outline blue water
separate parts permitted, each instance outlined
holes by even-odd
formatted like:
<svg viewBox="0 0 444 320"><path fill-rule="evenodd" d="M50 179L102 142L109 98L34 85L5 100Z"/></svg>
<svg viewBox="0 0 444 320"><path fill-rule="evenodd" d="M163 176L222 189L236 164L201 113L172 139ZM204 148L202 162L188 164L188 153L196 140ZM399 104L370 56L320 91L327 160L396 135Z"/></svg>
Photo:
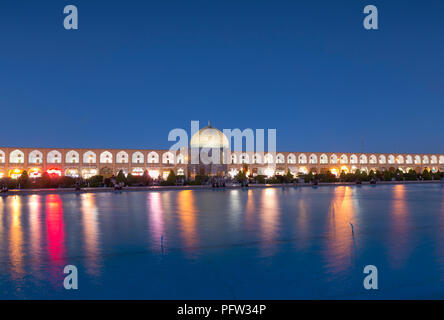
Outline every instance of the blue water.
<svg viewBox="0 0 444 320"><path fill-rule="evenodd" d="M102 193L35 195L0 197L0 298L87 299L96 298L147 299L327 299L444 298L444 186L435 185L397 185L278 188L239 190L220 190ZM63 267L74 264L78 270L78 290L66 290L63 286ZM378 269L378 290L364 290L364 265L375 265Z"/></svg>

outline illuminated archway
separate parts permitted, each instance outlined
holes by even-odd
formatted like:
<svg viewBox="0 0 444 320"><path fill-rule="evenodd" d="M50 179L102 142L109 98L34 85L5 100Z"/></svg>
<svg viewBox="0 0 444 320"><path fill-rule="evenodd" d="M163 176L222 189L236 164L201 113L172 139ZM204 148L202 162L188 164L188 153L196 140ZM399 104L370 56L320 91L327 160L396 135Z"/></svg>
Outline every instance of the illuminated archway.
<svg viewBox="0 0 444 320"><path fill-rule="evenodd" d="M148 154L148 163L159 163L159 157L158 153L157 153L153 151L149 153Z"/></svg>
<svg viewBox="0 0 444 320"><path fill-rule="evenodd" d="M105 151L100 154L100 163L108 163L108 164L113 162L113 157L112 153L108 151Z"/></svg>
<svg viewBox="0 0 444 320"><path fill-rule="evenodd" d="M24 163L24 153L22 151L18 150L15 150L10 153L10 161L8 162L16 164L20 163Z"/></svg>
<svg viewBox="0 0 444 320"><path fill-rule="evenodd" d="M77 151L71 150L66 155L66 163L79 163L80 159L79 153Z"/></svg>
<svg viewBox="0 0 444 320"><path fill-rule="evenodd" d="M51 150L47 155L47 162L51 164L57 163L61 163L62 161L62 155L59 151L55 150Z"/></svg>
<svg viewBox="0 0 444 320"><path fill-rule="evenodd" d="M116 158L116 162L121 164L124 163L128 163L129 159L129 157L128 153L124 151L121 151L117 153Z"/></svg>
<svg viewBox="0 0 444 320"><path fill-rule="evenodd" d="M296 156L294 154L290 153L287 157L287 163L292 164L296 164Z"/></svg>
<svg viewBox="0 0 444 320"><path fill-rule="evenodd" d="M41 164L43 159L43 153L38 150L33 150L33 151L29 153L28 158L28 162L31 164Z"/></svg>
<svg viewBox="0 0 444 320"><path fill-rule="evenodd" d="M132 163L138 164L143 163L144 163L144 157L143 153L142 153L138 151L137 151L132 154Z"/></svg>

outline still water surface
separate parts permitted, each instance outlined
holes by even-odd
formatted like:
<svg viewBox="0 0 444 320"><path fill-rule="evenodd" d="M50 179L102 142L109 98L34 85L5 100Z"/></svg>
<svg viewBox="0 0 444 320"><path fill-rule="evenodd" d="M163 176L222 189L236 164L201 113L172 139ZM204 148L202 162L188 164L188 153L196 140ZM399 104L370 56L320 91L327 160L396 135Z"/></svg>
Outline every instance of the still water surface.
<svg viewBox="0 0 444 320"><path fill-rule="evenodd" d="M366 299L403 298L444 298L444 186L437 185L398 185L279 188L240 190L219 190L62 194L0 197L0 299L44 298L73 299L111 298L131 299L324 299L362 298ZM363 267L370 264L378 267L379 290L368 291L363 288ZM79 290L63 289L63 267L69 264L77 266L79 273Z"/></svg>

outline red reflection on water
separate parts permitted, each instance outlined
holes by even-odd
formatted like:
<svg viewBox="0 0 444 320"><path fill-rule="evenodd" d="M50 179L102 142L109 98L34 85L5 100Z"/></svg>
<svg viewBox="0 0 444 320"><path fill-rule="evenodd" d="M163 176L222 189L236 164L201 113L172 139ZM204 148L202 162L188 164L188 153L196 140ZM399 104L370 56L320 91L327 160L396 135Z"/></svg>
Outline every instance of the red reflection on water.
<svg viewBox="0 0 444 320"><path fill-rule="evenodd" d="M353 260L353 247L354 235L352 231L350 223L354 224L355 208L353 198L353 191L351 187L345 186L334 187L334 195L330 205L328 217L328 234L325 254L327 262L327 267L334 272L343 272L352 266ZM354 232L356 232L356 226L354 226Z"/></svg>
<svg viewBox="0 0 444 320"><path fill-rule="evenodd" d="M46 202L46 218L47 238L48 244L47 248L50 259L53 262L63 262L62 259L65 255L65 237L63 217L63 209L61 197L57 195L48 195L45 200Z"/></svg>

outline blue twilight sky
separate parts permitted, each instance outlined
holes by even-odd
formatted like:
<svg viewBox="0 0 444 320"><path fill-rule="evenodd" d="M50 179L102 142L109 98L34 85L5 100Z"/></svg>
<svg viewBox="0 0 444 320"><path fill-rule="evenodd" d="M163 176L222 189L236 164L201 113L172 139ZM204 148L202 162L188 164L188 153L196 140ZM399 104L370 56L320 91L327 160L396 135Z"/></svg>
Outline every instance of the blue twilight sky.
<svg viewBox="0 0 444 320"><path fill-rule="evenodd" d="M245 0L116 1L88 0L43 1L1 0L0 7L0 83L1 146L121 148L168 148L171 144L167 139L170 128L190 129L190 120L200 120L203 126L209 121L218 128L276 128L278 151L361 151L372 152L444 152L444 1L351 0L347 1ZM77 5L79 12L79 31L66 31L63 27L63 7L68 4ZM368 31L363 28L363 9L369 3L379 8L379 31Z"/></svg>

